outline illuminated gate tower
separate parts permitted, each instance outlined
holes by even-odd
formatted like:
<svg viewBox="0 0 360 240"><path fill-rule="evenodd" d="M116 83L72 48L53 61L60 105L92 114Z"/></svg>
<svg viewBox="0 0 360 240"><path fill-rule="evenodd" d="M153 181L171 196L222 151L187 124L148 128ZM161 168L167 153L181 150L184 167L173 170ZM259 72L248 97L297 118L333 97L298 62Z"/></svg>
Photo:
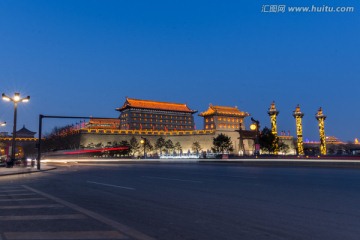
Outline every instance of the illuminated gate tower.
<svg viewBox="0 0 360 240"><path fill-rule="evenodd" d="M294 112L293 111L293 115L296 121L296 125L297 139L297 143L298 155L304 155L303 143L302 126L302 119L304 115L301 111L299 106L298 104Z"/></svg>
<svg viewBox="0 0 360 240"><path fill-rule="evenodd" d="M271 130L275 137L274 142L274 154L276 154L277 155L279 151L278 137L277 132L277 115L279 114L279 110L278 112L275 105L275 102L273 101L268 111L268 115L270 116L271 126Z"/></svg>
<svg viewBox="0 0 360 240"><path fill-rule="evenodd" d="M322 155L326 155L327 151L326 150L326 139L324 127L324 124L326 117L323 113L322 110L322 108L320 107L315 117L318 121L319 130L320 138L320 154Z"/></svg>

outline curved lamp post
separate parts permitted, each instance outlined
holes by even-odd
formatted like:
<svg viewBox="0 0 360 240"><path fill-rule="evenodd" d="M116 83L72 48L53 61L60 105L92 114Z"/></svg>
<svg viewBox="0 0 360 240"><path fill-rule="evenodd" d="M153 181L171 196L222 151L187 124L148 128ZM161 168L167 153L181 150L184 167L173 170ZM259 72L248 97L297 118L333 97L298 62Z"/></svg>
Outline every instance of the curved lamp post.
<svg viewBox="0 0 360 240"><path fill-rule="evenodd" d="M15 159L16 147L16 132L17 114L17 107L18 103L23 102L27 102L30 100L30 96L29 96L22 98L20 95L20 93L15 93L13 97L10 97L3 93L2 95L2 99L5 101L12 102L14 103L14 121L13 125L12 142L11 161L9 165L12 167L14 163Z"/></svg>
<svg viewBox="0 0 360 240"><path fill-rule="evenodd" d="M255 118L251 118L252 124L250 125L250 129L254 131L255 131L256 136L255 139L255 154L253 155L258 156L260 153L260 146L259 141L260 127L260 123L259 121L254 119Z"/></svg>
<svg viewBox="0 0 360 240"><path fill-rule="evenodd" d="M144 159L146 159L146 143L147 139L143 137L141 137L140 143L143 144L144 150Z"/></svg>

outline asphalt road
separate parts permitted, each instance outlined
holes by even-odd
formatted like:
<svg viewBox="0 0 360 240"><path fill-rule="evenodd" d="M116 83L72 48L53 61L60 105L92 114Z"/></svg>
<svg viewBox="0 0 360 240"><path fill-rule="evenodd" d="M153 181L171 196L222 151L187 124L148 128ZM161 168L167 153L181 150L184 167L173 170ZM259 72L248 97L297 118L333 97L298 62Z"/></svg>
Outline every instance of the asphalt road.
<svg viewBox="0 0 360 240"><path fill-rule="evenodd" d="M157 164L89 165L60 167L58 170L28 175L0 177L0 239L158 239L163 240L198 239L214 240L227 239L360 239L360 169L260 167L245 167L234 164Z"/></svg>

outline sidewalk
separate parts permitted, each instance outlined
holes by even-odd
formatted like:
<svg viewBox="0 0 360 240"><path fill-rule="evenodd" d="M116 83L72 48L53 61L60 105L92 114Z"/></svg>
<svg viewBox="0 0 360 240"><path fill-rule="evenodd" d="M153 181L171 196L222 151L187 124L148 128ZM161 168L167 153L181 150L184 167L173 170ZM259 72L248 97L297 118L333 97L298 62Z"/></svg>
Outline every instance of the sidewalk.
<svg viewBox="0 0 360 240"><path fill-rule="evenodd" d="M43 165L41 166L41 170L39 170L35 167L17 167L17 166L12 168L0 167L0 177L3 176L13 175L22 174L36 173L39 172L47 171L56 169L56 167L55 167Z"/></svg>

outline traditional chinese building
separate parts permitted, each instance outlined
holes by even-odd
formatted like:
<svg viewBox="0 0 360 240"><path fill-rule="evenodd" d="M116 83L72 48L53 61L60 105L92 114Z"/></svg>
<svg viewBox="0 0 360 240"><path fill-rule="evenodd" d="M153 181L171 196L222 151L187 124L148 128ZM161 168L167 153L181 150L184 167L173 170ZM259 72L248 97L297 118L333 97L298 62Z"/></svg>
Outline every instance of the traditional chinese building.
<svg viewBox="0 0 360 240"><path fill-rule="evenodd" d="M16 132L16 138L35 138L35 136L36 132L33 132L26 128L24 124L23 128L22 128Z"/></svg>
<svg viewBox="0 0 360 240"><path fill-rule="evenodd" d="M148 100L144 100L129 98L127 97L125 102L122 107L115 109L120 112L120 129L125 130L138 130L169 131L179 131L194 130L195 127L193 114L198 111L189 108L186 104L169 102L164 102Z"/></svg>
<svg viewBox="0 0 360 240"><path fill-rule="evenodd" d="M240 128L240 126L244 128L243 122L245 117L249 116L249 113L241 111L236 107L220 106L213 106L211 103L209 107L205 112L203 112L198 115L204 117L204 128L205 130L209 129L213 129L223 131L234 131Z"/></svg>
<svg viewBox="0 0 360 240"><path fill-rule="evenodd" d="M16 147L17 145L16 153L16 157L20 158L24 156L25 153L27 156L31 155L35 153L35 143L38 139L35 136L36 132L31 131L25 127L25 124L21 129L16 132ZM4 136L0 136L0 155L3 156L10 155L10 151L12 140L12 136L8 135L2 135Z"/></svg>

